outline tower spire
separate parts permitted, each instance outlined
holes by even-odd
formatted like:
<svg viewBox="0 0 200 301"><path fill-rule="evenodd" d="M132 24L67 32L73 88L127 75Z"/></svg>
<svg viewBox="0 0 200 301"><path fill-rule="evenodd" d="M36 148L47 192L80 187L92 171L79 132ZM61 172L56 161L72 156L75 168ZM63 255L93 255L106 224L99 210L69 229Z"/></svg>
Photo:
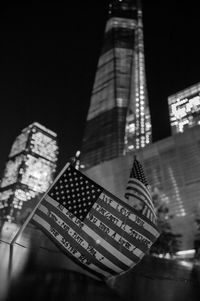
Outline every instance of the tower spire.
<svg viewBox="0 0 200 301"><path fill-rule="evenodd" d="M148 103L148 97L146 84L145 63L144 51L143 32L142 7L141 0L137 0L137 25L135 31L135 46L134 57L135 67L133 71L133 80L132 95L130 101L130 106L127 112L127 119L125 141L126 141L127 151L133 149L138 149L142 147L151 142L151 121ZM133 127L134 129L134 134L133 131Z"/></svg>

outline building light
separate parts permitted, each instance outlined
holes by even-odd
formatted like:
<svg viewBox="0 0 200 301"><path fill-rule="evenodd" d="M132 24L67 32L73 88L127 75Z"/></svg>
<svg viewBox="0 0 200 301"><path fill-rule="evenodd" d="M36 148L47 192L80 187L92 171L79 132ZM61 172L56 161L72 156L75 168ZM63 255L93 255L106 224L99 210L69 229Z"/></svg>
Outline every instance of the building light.
<svg viewBox="0 0 200 301"><path fill-rule="evenodd" d="M23 206L23 204L32 198L36 197L40 193L44 193L53 181L53 176L56 166L58 150L56 138L56 134L38 123L33 123L22 131L22 132L16 139L13 144L0 186L0 208L6 208L10 211L8 215L10 220L12 220L12 214L14 214L14 208L21 210Z"/></svg>
<svg viewBox="0 0 200 301"><path fill-rule="evenodd" d="M129 145L128 148L129 150L133 150L134 148L134 146L133 145Z"/></svg>
<svg viewBox="0 0 200 301"><path fill-rule="evenodd" d="M184 125L193 126L199 123L200 117L200 83L179 92L169 97L168 100L170 115L170 121L173 134L174 133L179 132L183 132L185 129ZM177 125L175 128L174 125L174 121L177 121Z"/></svg>
<svg viewBox="0 0 200 301"><path fill-rule="evenodd" d="M188 250L184 250L176 252L177 257L178 256L191 255L191 256L195 254L195 250L194 249L190 249Z"/></svg>

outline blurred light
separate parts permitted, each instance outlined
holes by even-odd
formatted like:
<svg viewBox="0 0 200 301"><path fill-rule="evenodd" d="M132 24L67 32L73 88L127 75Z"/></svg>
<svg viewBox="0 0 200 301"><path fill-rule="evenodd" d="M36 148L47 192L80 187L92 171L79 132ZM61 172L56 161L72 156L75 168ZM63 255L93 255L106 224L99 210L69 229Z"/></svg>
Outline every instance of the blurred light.
<svg viewBox="0 0 200 301"><path fill-rule="evenodd" d="M194 249L189 249L191 250L184 250L176 252L176 255L180 256L187 255L194 255L195 251Z"/></svg>
<svg viewBox="0 0 200 301"><path fill-rule="evenodd" d="M186 260L182 260L178 262L180 263L178 264L180 264L185 267L190 268L190 269L193 268L193 262L185 261Z"/></svg>

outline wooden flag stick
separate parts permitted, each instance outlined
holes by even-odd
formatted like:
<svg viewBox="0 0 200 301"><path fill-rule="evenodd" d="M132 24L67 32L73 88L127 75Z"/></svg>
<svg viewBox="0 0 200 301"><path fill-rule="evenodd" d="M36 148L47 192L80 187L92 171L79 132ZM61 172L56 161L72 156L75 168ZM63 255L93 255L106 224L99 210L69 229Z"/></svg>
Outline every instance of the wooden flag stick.
<svg viewBox="0 0 200 301"><path fill-rule="evenodd" d="M63 169L61 171L57 176L53 182L47 190L45 194L42 197L30 214L29 214L24 223L21 227L17 232L12 240L10 244L13 245L19 236L24 230L32 218L40 204L41 204L42 201L46 196L55 183L60 177L69 166L71 164L67 162Z"/></svg>

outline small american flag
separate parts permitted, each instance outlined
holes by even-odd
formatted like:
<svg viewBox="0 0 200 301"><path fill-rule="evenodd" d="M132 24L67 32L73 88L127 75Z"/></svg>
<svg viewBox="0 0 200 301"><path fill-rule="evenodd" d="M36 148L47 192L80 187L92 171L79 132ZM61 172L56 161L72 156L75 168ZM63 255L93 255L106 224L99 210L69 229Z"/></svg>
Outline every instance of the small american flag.
<svg viewBox="0 0 200 301"><path fill-rule="evenodd" d="M110 193L70 165L66 169L56 181L46 195L42 200L33 217L34 222L44 231L63 252L77 263L100 278L107 279L112 276L117 275L126 271L138 263L158 236L158 230L155 224Z"/></svg>
<svg viewBox="0 0 200 301"><path fill-rule="evenodd" d="M130 205L153 222L157 224L157 219L155 211L150 192L148 187L148 183L145 176L142 165L141 164L135 157L134 160L132 169L130 175L125 194L126 199L128 199Z"/></svg>

